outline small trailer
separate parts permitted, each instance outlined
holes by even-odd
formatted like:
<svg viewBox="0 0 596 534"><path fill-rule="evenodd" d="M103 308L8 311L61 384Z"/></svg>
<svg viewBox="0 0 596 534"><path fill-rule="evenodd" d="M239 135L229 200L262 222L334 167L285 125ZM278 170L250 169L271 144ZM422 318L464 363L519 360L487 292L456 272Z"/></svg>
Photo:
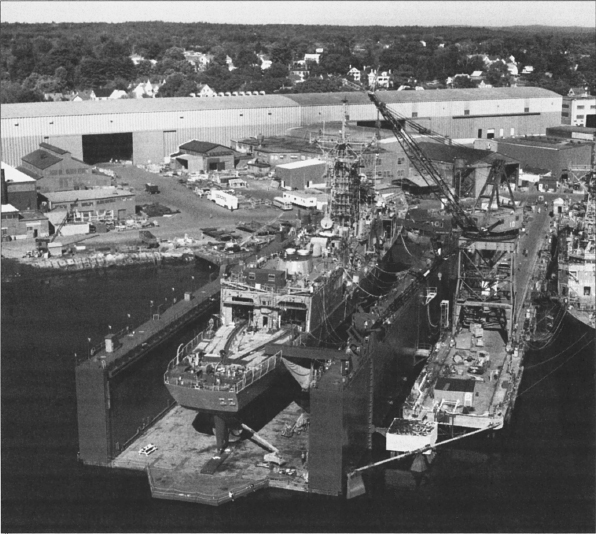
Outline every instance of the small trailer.
<svg viewBox="0 0 596 534"><path fill-rule="evenodd" d="M211 190L207 198L214 202L218 205L226 208L232 211L238 208L238 198L231 194L223 191L217 190Z"/></svg>
<svg viewBox="0 0 596 534"><path fill-rule="evenodd" d="M292 202L288 199L280 197L274 197L273 202L273 206L274 206L284 211L289 211L293 209L293 207Z"/></svg>
<svg viewBox="0 0 596 534"><path fill-rule="evenodd" d="M157 185L154 185L150 183L146 183L145 187L146 192L147 192L151 194L158 194L160 193L159 188Z"/></svg>

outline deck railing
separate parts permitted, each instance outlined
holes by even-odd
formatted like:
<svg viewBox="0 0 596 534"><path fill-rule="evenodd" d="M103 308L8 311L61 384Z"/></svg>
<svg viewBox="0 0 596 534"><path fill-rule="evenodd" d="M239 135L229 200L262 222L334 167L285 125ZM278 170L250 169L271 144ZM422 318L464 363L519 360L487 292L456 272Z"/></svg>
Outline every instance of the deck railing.
<svg viewBox="0 0 596 534"><path fill-rule="evenodd" d="M191 389L196 389L212 391L221 391L238 393L275 369L281 361L281 351L256 366L252 367L247 367L244 375L242 379L235 383L226 382L218 384L207 384L188 379L178 378L172 384ZM170 380L168 373L175 365L176 359L171 362L164 376L164 383L169 384Z"/></svg>
<svg viewBox="0 0 596 534"><path fill-rule="evenodd" d="M281 350L254 368L248 368L248 369L243 379L234 386L234 392L238 393L256 381L276 368L281 360Z"/></svg>

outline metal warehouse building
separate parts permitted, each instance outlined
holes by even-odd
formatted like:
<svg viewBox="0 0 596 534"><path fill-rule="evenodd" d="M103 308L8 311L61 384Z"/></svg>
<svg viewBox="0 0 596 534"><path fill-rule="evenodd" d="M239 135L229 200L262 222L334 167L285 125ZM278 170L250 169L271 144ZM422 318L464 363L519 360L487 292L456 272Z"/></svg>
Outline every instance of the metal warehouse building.
<svg viewBox="0 0 596 534"><path fill-rule="evenodd" d="M365 124L377 120L377 112L365 93L335 93L225 97L207 99L183 98L8 104L2 106L1 130L2 134L2 160L12 165L18 165L22 156L36 149L41 141L61 148L90 164L115 158L132 160L136 164L160 161L177 150L178 146L192 139L229 145L231 140L262 134L268 136L283 134L290 128L342 119L343 100L347 99L349 120ZM470 141L474 139L544 134L547 127L558 126L561 121L562 97L550 91L538 88L522 87L518 88L460 89L380 92L379 97L398 113L413 118L421 124L459 141Z"/></svg>

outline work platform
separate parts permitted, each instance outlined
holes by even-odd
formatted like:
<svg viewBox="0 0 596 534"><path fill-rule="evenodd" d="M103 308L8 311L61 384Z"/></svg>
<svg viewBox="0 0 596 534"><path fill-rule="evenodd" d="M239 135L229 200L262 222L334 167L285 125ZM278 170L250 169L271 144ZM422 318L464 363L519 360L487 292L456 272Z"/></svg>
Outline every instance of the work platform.
<svg viewBox="0 0 596 534"><path fill-rule="evenodd" d="M281 435L283 429L293 425L303 412L293 401L266 425L257 434L280 450L280 455L286 462L282 467L270 468L265 465L264 455L270 452L251 437L231 444L229 456L222 455L222 461L213 474L200 473L212 461L216 451L215 437L198 432L193 427L193 421L197 415L195 411L176 406L161 419L134 441L111 463L111 467L132 470L146 471L149 479L152 495L157 498L183 500L213 505L218 505L266 487L274 487L304 492L308 491L308 467L302 463L302 452L308 449L308 427L288 438ZM149 456L140 455L138 450L151 443L157 447L157 451Z"/></svg>

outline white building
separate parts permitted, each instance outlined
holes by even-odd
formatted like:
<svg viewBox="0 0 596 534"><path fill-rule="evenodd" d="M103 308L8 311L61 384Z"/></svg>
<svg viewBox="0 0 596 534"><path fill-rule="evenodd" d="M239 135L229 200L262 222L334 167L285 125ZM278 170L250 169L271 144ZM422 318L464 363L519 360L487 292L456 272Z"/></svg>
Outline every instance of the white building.
<svg viewBox="0 0 596 534"><path fill-rule="evenodd" d="M586 127L590 116L591 116L590 122L593 123L596 112L596 97L592 96L583 96L579 97L571 96L563 97L561 124Z"/></svg>
<svg viewBox="0 0 596 534"><path fill-rule="evenodd" d="M198 87L198 90L196 94L197 97L213 97L217 96L217 93L211 89L208 85L204 84L200 84Z"/></svg>
<svg viewBox="0 0 596 534"><path fill-rule="evenodd" d="M360 82L361 78L361 71L354 67L352 67L348 72L347 74L353 78L354 80L355 81Z"/></svg>
<svg viewBox="0 0 596 534"><path fill-rule="evenodd" d="M310 61L317 62L315 63L319 64L321 54L320 53L317 53L313 54L305 54L304 59L305 62Z"/></svg>

